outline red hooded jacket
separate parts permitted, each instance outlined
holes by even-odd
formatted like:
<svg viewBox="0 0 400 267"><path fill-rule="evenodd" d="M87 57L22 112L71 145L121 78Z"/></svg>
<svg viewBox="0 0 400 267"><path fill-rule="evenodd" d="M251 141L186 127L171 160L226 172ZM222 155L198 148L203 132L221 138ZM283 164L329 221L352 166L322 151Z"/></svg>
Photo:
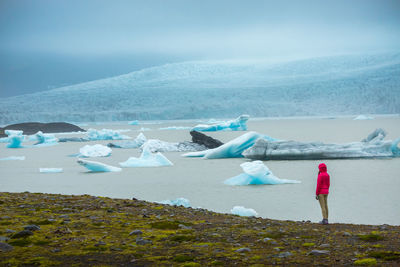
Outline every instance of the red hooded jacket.
<svg viewBox="0 0 400 267"><path fill-rule="evenodd" d="M330 181L330 177L328 173L327 172L327 167L324 163L320 163L322 164L319 164L319 172L317 181L316 194L316 195L323 194L329 194Z"/></svg>

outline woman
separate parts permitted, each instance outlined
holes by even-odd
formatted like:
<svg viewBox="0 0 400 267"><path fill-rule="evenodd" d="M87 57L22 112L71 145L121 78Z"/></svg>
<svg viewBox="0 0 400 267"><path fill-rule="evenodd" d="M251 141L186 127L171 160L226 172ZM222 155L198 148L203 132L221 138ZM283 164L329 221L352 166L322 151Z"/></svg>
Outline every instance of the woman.
<svg viewBox="0 0 400 267"><path fill-rule="evenodd" d="M327 200L329 192L330 182L330 177L328 173L327 174L327 169L326 164L322 163L320 164L319 165L319 170L317 182L316 193L316 199L320 201L319 202L321 207L323 219L320 223L323 224L328 224L328 209Z"/></svg>

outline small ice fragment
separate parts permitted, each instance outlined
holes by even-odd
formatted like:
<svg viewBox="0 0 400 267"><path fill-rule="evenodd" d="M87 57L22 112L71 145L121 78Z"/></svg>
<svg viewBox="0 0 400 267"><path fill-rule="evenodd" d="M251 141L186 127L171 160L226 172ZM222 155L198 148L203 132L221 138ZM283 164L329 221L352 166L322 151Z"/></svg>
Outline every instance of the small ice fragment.
<svg viewBox="0 0 400 267"><path fill-rule="evenodd" d="M98 162L80 159L76 162L79 164L83 166L89 170L93 172L119 172L123 169L120 168L108 165Z"/></svg>
<svg viewBox="0 0 400 267"><path fill-rule="evenodd" d="M138 120L134 120L128 123L130 125L139 125L139 121Z"/></svg>
<svg viewBox="0 0 400 267"><path fill-rule="evenodd" d="M245 131L247 130L247 126L246 124L249 118L249 115L242 115L237 118L237 119L224 122L217 122L214 124L206 125L208 124L200 124L192 128L192 130L197 131L224 131L228 130L235 131Z"/></svg>
<svg viewBox="0 0 400 267"><path fill-rule="evenodd" d="M242 206L235 206L231 209L231 213L236 215L243 216L257 216L258 214L255 210L250 208L246 208Z"/></svg>
<svg viewBox="0 0 400 267"><path fill-rule="evenodd" d="M174 164L168 160L164 155L159 152L155 153L152 153L149 148L145 143L143 146L143 150L141 156L138 158L134 157L130 157L127 161L118 163L123 167L152 167L167 166L171 166Z"/></svg>
<svg viewBox="0 0 400 267"><path fill-rule="evenodd" d="M53 145L57 144L58 140L55 136L54 134L44 134L43 132L39 131L34 135L34 137L37 141L37 143L33 144L36 146L41 145L39 146L44 146Z"/></svg>
<svg viewBox="0 0 400 267"><path fill-rule="evenodd" d="M11 157L0 158L0 161L15 160L25 160L25 156L9 156Z"/></svg>
<svg viewBox="0 0 400 267"><path fill-rule="evenodd" d="M61 173L63 172L63 168L39 168L39 172L42 173Z"/></svg>
<svg viewBox="0 0 400 267"><path fill-rule="evenodd" d="M168 127L164 127L158 129L160 130L187 130L192 128L193 127L178 126L170 126Z"/></svg>
<svg viewBox="0 0 400 267"><path fill-rule="evenodd" d="M8 143L7 148L21 148L22 146L21 144L23 141L24 140L23 131L17 130L4 130L5 134L8 135L8 139L9 145Z"/></svg>
<svg viewBox="0 0 400 267"><path fill-rule="evenodd" d="M100 144L96 144L94 145L86 145L81 148L80 149L80 156L87 157L107 157L111 155L112 149L106 146Z"/></svg>
<svg viewBox="0 0 400 267"><path fill-rule="evenodd" d="M125 148L138 148L142 146L147 140L147 139L142 132L133 140L129 140L119 141L107 144L108 147Z"/></svg>
<svg viewBox="0 0 400 267"><path fill-rule="evenodd" d="M372 120L375 118L370 116L364 115L359 115L352 120Z"/></svg>
<svg viewBox="0 0 400 267"><path fill-rule="evenodd" d="M176 198L178 199L170 200L164 200L157 203L171 205L175 206L179 206L190 207L190 201L188 199L184 198Z"/></svg>
<svg viewBox="0 0 400 267"><path fill-rule="evenodd" d="M121 130L104 129L100 130L92 129L88 129L87 131L87 135L89 139L93 141L96 140L119 140L132 139L128 136L124 135L121 134Z"/></svg>

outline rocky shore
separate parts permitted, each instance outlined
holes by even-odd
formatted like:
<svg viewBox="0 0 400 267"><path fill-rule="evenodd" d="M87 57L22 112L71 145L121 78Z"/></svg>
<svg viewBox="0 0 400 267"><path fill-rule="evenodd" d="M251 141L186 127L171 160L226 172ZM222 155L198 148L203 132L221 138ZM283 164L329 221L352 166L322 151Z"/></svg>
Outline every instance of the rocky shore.
<svg viewBox="0 0 400 267"><path fill-rule="evenodd" d="M79 196L27 193L0 193L0 266L201 266L233 266L295 265L308 266L313 265L324 266L363 265L400 266L400 226L373 225L330 224L326 226L308 222L283 221L216 213L202 209L196 209L164 205L137 200L115 199L85 195Z"/></svg>

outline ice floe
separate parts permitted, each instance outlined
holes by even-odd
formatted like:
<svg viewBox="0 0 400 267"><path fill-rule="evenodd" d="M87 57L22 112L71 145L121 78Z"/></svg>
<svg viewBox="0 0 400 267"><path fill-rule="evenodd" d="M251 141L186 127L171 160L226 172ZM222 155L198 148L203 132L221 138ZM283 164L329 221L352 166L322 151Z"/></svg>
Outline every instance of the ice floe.
<svg viewBox="0 0 400 267"><path fill-rule="evenodd" d="M121 130L104 129L100 130L92 129L92 128L87 130L87 135L90 140L119 140L132 139L129 136L121 134Z"/></svg>
<svg viewBox="0 0 400 267"><path fill-rule="evenodd" d="M177 206L190 207L190 201L188 199L184 198L176 198L178 199L170 200L165 200L157 202L157 203L170 205Z"/></svg>
<svg viewBox="0 0 400 267"><path fill-rule="evenodd" d="M83 157L107 157L111 155L112 151L112 149L106 146L100 144L97 144L93 145L86 145L81 148L80 149L80 156Z"/></svg>
<svg viewBox="0 0 400 267"><path fill-rule="evenodd" d="M243 168L244 173L226 180L224 183L228 185L252 185L273 184L296 183L300 183L300 181L281 179L275 176L269 169L262 161L254 161L252 162L246 162L239 165Z"/></svg>
<svg viewBox="0 0 400 267"><path fill-rule="evenodd" d="M111 166L103 163L97 162L80 159L76 162L91 171L94 172L120 172L122 169L118 167Z"/></svg>
<svg viewBox="0 0 400 267"><path fill-rule="evenodd" d="M236 215L243 216L257 216L258 214L255 210L250 208L246 208L242 206L235 206L231 209L231 213Z"/></svg>
<svg viewBox="0 0 400 267"><path fill-rule="evenodd" d="M168 127L164 127L158 129L160 130L187 130L192 128L193 127L178 126L170 126Z"/></svg>
<svg viewBox="0 0 400 267"><path fill-rule="evenodd" d="M224 131L228 130L235 131L246 131L247 129L247 124L246 124L249 118L249 115L242 115L237 118L237 119L224 122L217 122L213 124L200 124L192 128L192 130L197 131Z"/></svg>
<svg viewBox="0 0 400 267"><path fill-rule="evenodd" d="M58 139L56 138L54 134L44 134L43 132L39 131L34 135L33 134L33 138L37 140L37 143L33 144L36 146L46 146L55 145L58 143Z"/></svg>
<svg viewBox="0 0 400 267"><path fill-rule="evenodd" d="M39 168L39 172L42 173L61 173L63 172L63 168Z"/></svg>
<svg viewBox="0 0 400 267"><path fill-rule="evenodd" d="M8 157L0 158L0 161L17 160L25 160L25 156L10 156Z"/></svg>
<svg viewBox="0 0 400 267"><path fill-rule="evenodd" d="M213 149L209 149L204 151L192 152L184 154L183 156L188 157L202 157L207 159L226 158L243 157L242 152L248 148L254 145L257 139L269 140L272 141L277 139L254 132L248 132L218 147Z"/></svg>
<svg viewBox="0 0 400 267"><path fill-rule="evenodd" d="M208 149L204 146L196 143L186 141L177 143L168 142L156 139L150 139L142 146L144 146L152 152L181 152L196 151L200 151Z"/></svg>
<svg viewBox="0 0 400 267"><path fill-rule="evenodd" d="M147 140L143 133L141 133L133 140L129 140L114 142L107 144L108 147L125 148L138 148L142 146Z"/></svg>
<svg viewBox="0 0 400 267"><path fill-rule="evenodd" d="M357 158L391 157L396 157L400 156L400 149L398 146L400 138L393 141L385 141L383 140L386 135L385 131L382 129L377 129L365 139L360 142L355 142L343 144L327 144L319 142L314 142L308 143L293 141L277 141L262 139L258 139L255 144L243 152L243 155L247 158L261 160L290 160L321 159L334 159Z"/></svg>
<svg viewBox="0 0 400 267"><path fill-rule="evenodd" d="M23 131L17 130L4 130L5 134L8 136L8 140L9 144L8 143L7 148L20 148L22 147L22 143L24 140L25 136L23 135Z"/></svg>
<svg viewBox="0 0 400 267"><path fill-rule="evenodd" d="M148 146L146 144L141 148L143 148L142 155L138 158L134 157L130 157L127 161L118 163L123 167L151 167L168 166L172 166L173 164L172 162L167 159L164 155L159 152L155 153L152 153Z"/></svg>

